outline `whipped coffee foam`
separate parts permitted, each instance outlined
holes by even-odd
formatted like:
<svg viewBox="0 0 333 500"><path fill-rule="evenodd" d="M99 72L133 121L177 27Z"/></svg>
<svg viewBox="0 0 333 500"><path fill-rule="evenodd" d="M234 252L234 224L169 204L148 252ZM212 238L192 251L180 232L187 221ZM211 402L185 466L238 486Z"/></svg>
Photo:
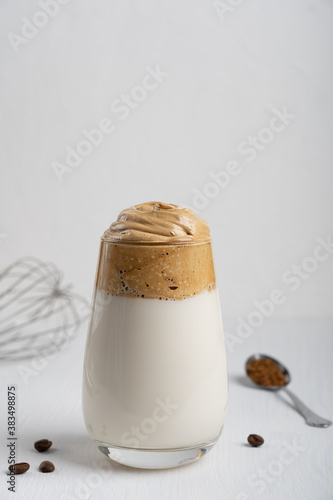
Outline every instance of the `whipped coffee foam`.
<svg viewBox="0 0 333 500"><path fill-rule="evenodd" d="M104 234L103 239L108 241L121 242L172 243L210 241L210 231L207 223L191 210L172 204L168 204L160 202L146 202L148 203L139 204L124 210L120 213L117 219Z"/></svg>
<svg viewBox="0 0 333 500"><path fill-rule="evenodd" d="M146 298L151 299L184 299L215 288L215 276L210 239L210 231L206 222L190 210L173 205L156 202L150 202L132 207L121 212L118 218L103 235L101 244L100 257L100 267L97 274L97 288L102 291L113 295Z"/></svg>

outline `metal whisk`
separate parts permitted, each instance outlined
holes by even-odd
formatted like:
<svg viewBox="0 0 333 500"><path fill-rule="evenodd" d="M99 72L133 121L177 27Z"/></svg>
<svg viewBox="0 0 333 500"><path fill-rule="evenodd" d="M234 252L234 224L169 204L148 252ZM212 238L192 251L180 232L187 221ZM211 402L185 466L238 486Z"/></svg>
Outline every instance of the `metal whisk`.
<svg viewBox="0 0 333 500"><path fill-rule="evenodd" d="M74 336L79 326L89 315L89 302L79 295L71 291L71 285L65 287L61 285L63 275L53 263L41 261L33 257L25 257L13 263L0 273L0 359L22 359L38 355L55 345L60 348L62 344Z"/></svg>

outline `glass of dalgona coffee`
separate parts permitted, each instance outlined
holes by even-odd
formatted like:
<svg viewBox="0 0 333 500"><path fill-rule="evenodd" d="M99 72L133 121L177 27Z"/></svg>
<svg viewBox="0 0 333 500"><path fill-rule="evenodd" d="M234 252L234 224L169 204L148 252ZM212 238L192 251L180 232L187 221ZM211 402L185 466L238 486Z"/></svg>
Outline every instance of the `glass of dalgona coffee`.
<svg viewBox="0 0 333 500"><path fill-rule="evenodd" d="M126 209L102 236L91 317L86 346L83 383L83 413L88 433L105 455L119 463L139 468L167 468L183 465L198 460L217 442L224 424L227 402L227 367L218 292L216 283L209 228L206 222L190 210L174 205L157 202L149 202Z"/></svg>

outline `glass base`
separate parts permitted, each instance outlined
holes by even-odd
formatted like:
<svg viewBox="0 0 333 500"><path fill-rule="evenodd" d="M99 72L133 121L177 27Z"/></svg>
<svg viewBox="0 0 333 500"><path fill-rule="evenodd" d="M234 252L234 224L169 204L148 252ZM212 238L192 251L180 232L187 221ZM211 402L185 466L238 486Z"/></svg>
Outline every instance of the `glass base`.
<svg viewBox="0 0 333 500"><path fill-rule="evenodd" d="M218 438L215 440L192 447L188 448L162 449L133 449L120 447L95 441L100 451L109 458L117 463L131 467L150 469L158 469L171 468L186 465L197 461L207 453L215 444Z"/></svg>

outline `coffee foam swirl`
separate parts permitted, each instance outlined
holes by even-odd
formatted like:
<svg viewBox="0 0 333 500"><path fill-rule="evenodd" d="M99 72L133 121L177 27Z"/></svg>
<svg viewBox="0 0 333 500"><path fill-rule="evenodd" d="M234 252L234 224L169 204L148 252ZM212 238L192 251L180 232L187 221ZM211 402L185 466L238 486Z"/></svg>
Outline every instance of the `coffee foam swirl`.
<svg viewBox="0 0 333 500"><path fill-rule="evenodd" d="M105 241L110 241L122 243L177 243L206 242L210 241L210 232L208 224L190 209L185 208L172 204L168 204L160 202L148 202L131 207L122 211L119 215L117 219L104 234L102 239Z"/></svg>

